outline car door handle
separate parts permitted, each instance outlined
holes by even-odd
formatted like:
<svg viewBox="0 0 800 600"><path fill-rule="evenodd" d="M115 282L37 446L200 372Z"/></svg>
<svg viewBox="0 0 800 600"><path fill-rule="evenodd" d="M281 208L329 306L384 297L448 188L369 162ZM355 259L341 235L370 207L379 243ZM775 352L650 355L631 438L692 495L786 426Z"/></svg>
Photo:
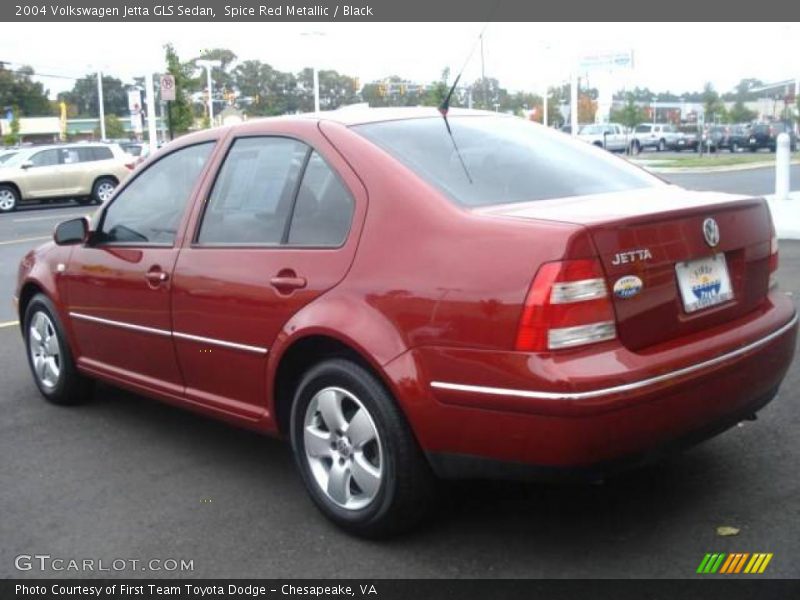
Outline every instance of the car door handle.
<svg viewBox="0 0 800 600"><path fill-rule="evenodd" d="M293 273L282 273L270 279L270 284L279 291L283 292L287 292L299 289L305 288L307 284L307 280L303 277L298 276L292 272Z"/></svg>
<svg viewBox="0 0 800 600"><path fill-rule="evenodd" d="M165 272L159 269L154 269L156 270L151 270L146 273L145 276L149 283L156 285L166 282L169 278L169 275Z"/></svg>

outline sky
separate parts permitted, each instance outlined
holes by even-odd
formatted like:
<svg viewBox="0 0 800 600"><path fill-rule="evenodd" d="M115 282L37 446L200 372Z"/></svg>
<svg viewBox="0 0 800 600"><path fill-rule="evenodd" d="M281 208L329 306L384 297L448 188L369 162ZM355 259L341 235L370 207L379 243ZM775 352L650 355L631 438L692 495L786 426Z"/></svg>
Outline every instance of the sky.
<svg viewBox="0 0 800 600"><path fill-rule="evenodd" d="M127 82L149 70L156 72L164 70L163 45L171 41L184 61L199 55L204 49L218 47L231 49L241 60L258 59L284 71L296 71L314 64L320 69L333 69L360 78L362 83L394 75L425 83L439 78L445 66L458 73L473 48L476 49L461 79L471 82L481 74L480 49L474 44L484 30L484 68L487 77L496 77L506 89L540 92L545 84L554 85L567 80L575 57L594 52L634 51L634 69L612 74L615 88L639 86L678 93L699 90L709 80L721 93L730 89L742 78L753 77L769 82L800 76L800 56L796 41L800 39L799 23L423 23L22 23L4 28L0 43L0 61L10 62L13 69L27 63L38 72L56 77L39 78L52 94L72 87L72 78L100 69Z"/></svg>

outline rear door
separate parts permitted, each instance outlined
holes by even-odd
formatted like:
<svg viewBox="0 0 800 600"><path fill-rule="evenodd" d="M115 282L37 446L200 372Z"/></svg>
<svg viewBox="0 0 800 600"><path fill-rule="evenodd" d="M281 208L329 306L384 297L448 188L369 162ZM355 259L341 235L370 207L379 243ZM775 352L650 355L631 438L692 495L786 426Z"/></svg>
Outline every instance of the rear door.
<svg viewBox="0 0 800 600"><path fill-rule="evenodd" d="M268 351L285 323L300 309L333 287L343 278L352 261L356 247L358 223L362 220L367 198L361 184L343 160L319 134L315 124L309 121L303 138L285 135L279 128L266 133L233 139L213 183L209 182L205 205L198 207L192 237L181 252L175 270L173 293L173 328L178 359L186 380L186 397L216 409L254 419L264 415L269 383L266 379Z"/></svg>

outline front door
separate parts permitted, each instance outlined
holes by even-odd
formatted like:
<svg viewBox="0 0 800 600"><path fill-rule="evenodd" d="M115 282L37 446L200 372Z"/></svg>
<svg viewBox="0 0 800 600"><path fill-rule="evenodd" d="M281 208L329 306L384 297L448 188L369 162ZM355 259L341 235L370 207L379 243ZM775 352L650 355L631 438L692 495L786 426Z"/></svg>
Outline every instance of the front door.
<svg viewBox="0 0 800 600"><path fill-rule="evenodd" d="M175 343L181 369L185 376L187 398L226 412L254 419L264 415L267 395L267 355L272 342L293 314L341 281L352 261L356 242L350 234L357 197L363 199L363 190L340 157L329 146L326 158L303 142L286 137L261 136L234 139L202 213L198 215L191 244L188 239L177 261L173 285L173 316ZM347 169L348 184L340 175Z"/></svg>
<svg viewBox="0 0 800 600"><path fill-rule="evenodd" d="M205 142L176 150L162 158L137 175L116 197L103 213L89 244L75 248L65 272L68 308L77 346L78 362L82 367L162 392L180 394L183 390L183 381L176 361L171 331L170 300L173 270L179 250L178 233L185 217L186 207L213 147L213 142Z"/></svg>
<svg viewBox="0 0 800 600"><path fill-rule="evenodd" d="M33 153L19 178L19 184L24 197L33 199L55 197L63 195L64 188L63 175L61 168L61 150L52 148Z"/></svg>

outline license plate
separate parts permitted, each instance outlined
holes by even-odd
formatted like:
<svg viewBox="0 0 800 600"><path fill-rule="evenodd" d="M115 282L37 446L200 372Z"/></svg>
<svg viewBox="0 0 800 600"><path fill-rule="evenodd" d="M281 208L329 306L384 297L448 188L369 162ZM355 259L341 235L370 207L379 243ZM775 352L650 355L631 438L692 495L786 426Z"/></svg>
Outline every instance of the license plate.
<svg viewBox="0 0 800 600"><path fill-rule="evenodd" d="M710 257L687 262L682 262L675 265L677 279L685 311L690 313L726 302L734 298L724 254L717 254Z"/></svg>
<svg viewBox="0 0 800 600"><path fill-rule="evenodd" d="M754 144L756 143L756 139L754 138L750 138L749 141L750 144Z"/></svg>
<svg viewBox="0 0 800 600"><path fill-rule="evenodd" d="M679 145L684 145L686 143L685 140L679 140Z"/></svg>

